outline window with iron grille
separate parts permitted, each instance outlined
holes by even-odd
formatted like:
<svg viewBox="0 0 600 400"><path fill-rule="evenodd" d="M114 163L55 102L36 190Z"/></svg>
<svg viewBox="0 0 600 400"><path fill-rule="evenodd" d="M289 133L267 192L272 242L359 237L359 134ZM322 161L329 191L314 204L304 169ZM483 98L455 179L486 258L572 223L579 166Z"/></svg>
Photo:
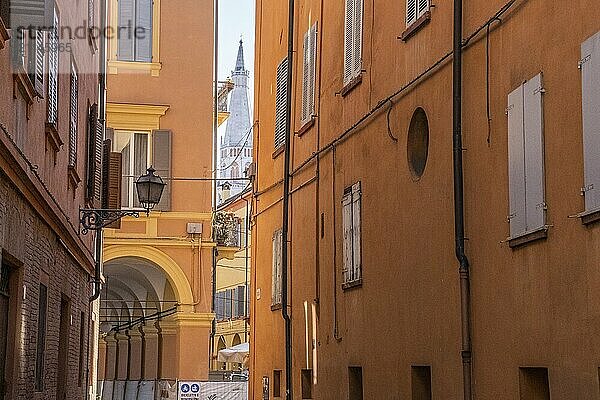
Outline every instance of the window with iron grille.
<svg viewBox="0 0 600 400"><path fill-rule="evenodd" d="M78 129L78 78L75 63L72 59L71 65L70 84L70 104L69 135L69 154L68 163L69 167L74 168L76 167L77 159Z"/></svg>
<svg viewBox="0 0 600 400"><path fill-rule="evenodd" d="M346 188L342 199L343 227L343 284L350 284L360 282L362 275L361 244L361 183L359 181L350 187Z"/></svg>
<svg viewBox="0 0 600 400"><path fill-rule="evenodd" d="M288 89L287 85L288 65L287 57L277 66L276 85L276 99L275 122L275 129L274 148L276 149L284 145L287 133L286 130L287 108L287 93Z"/></svg>

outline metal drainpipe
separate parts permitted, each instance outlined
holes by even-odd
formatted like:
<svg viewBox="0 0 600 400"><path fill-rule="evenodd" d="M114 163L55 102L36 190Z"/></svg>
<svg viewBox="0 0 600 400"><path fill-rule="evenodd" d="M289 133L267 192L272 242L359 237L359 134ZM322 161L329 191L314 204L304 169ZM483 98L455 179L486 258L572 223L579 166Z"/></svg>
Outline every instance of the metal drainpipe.
<svg viewBox="0 0 600 400"><path fill-rule="evenodd" d="M249 290L248 285L249 259L249 247L248 243L249 235L250 219L249 199L242 197L246 204L245 235L245 290L248 291ZM246 292L246 297L244 300L244 342L248 342L248 302L246 299L248 298L248 294Z"/></svg>
<svg viewBox="0 0 600 400"><path fill-rule="evenodd" d="M462 19L463 7L462 0L454 0L453 77L453 155L454 189L455 240L455 247L456 257L459 262L461 313L461 323L462 345L461 354L463 370L463 392L465 400L472 400L472 358L470 320L470 288L469 261L465 253L464 216L464 201L462 147L462 36L463 24Z"/></svg>
<svg viewBox="0 0 600 400"><path fill-rule="evenodd" d="M291 137L292 93L293 74L294 36L294 13L295 9L294 0L289 0L288 37L287 74L286 113L286 121L284 159L283 193L282 248L282 316L285 322L285 353L286 375L286 400L293 400L292 368L292 325L291 316L288 309L288 241L289 219L290 175Z"/></svg>

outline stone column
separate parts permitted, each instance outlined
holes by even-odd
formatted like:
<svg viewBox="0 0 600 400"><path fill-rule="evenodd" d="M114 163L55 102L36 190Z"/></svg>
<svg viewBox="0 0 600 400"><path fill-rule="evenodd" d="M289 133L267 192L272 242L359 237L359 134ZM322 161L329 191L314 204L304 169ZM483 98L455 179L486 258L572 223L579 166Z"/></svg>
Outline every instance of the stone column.
<svg viewBox="0 0 600 400"><path fill-rule="evenodd" d="M107 344L105 340L101 337L99 337L98 344L98 349L97 372L97 381L104 381L105 379L106 366Z"/></svg>
<svg viewBox="0 0 600 400"><path fill-rule="evenodd" d="M142 334L143 359L142 372L142 379L152 381L158 379L159 363L159 342L158 329L153 325L144 325L139 328Z"/></svg>
<svg viewBox="0 0 600 400"><path fill-rule="evenodd" d="M169 379L174 380L178 378L178 361L179 355L177 343L177 324L171 317L158 321L160 353L159 378L162 379Z"/></svg>
<svg viewBox="0 0 600 400"><path fill-rule="evenodd" d="M117 356L117 380L121 380L124 381L128 379L129 361L129 338L123 332L119 332L114 335L117 340L117 349L118 347Z"/></svg>
<svg viewBox="0 0 600 400"><path fill-rule="evenodd" d="M117 354L117 342L113 334L108 334L104 339L106 346L105 371L104 375L105 381L114 381L116 378Z"/></svg>
<svg viewBox="0 0 600 400"><path fill-rule="evenodd" d="M136 328L134 328L127 331L127 335L129 338L129 371L128 378L129 380L138 381L142 379L142 362L143 358L142 354L143 350L142 343L142 334L140 330Z"/></svg>

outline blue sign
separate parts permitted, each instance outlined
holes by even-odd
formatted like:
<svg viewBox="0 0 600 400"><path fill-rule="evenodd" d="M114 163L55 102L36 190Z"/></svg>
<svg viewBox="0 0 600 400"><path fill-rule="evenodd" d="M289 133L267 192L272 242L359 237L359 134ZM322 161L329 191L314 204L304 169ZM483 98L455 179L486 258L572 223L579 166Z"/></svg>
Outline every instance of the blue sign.
<svg viewBox="0 0 600 400"><path fill-rule="evenodd" d="M181 387L182 394L183 393L188 393L190 390L190 385L186 384L182 384Z"/></svg>

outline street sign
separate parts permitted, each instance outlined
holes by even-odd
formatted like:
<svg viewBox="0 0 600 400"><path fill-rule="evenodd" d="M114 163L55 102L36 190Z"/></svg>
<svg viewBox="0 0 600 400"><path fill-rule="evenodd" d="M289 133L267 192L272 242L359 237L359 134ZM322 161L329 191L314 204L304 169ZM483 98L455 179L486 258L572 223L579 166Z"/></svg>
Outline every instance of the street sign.
<svg viewBox="0 0 600 400"><path fill-rule="evenodd" d="M188 382L180 381L178 388L178 399L181 400L185 399L186 400L201 400L200 393L200 382L194 382L192 381Z"/></svg>

